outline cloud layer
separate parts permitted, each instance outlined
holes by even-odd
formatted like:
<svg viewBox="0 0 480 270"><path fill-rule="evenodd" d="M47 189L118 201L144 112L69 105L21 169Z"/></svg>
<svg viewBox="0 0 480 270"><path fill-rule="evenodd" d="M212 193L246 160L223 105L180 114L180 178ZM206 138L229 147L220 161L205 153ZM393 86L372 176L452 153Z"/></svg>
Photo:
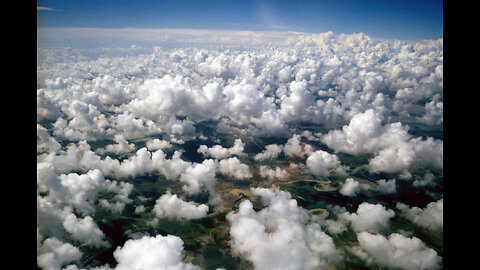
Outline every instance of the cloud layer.
<svg viewBox="0 0 480 270"><path fill-rule="evenodd" d="M434 250L427 248L421 240L415 237L409 238L397 233L392 234L387 238L381 235L376 234L372 234L368 232L362 232L357 235L361 248L372 258L374 263L383 266L391 268L406 269L440 269L440 258Z"/></svg>
<svg viewBox="0 0 480 270"><path fill-rule="evenodd" d="M256 188L251 189L252 193L260 197L266 207L258 212L254 212L252 203L248 200L242 202L237 213L232 212L228 214L227 218L231 224L230 231L232 251L233 254L247 259L253 263L255 269L323 269L341 258L341 254L337 251L331 237L324 233L316 223L308 223L308 216L305 210L297 205L296 201L292 199L290 193L275 189Z"/></svg>
<svg viewBox="0 0 480 270"><path fill-rule="evenodd" d="M39 34L54 33L67 38L74 38L79 34L129 42L135 39L150 42L126 47L101 47L37 48L37 265L43 269L113 269L107 264L95 267L84 266L82 261L93 251L114 250L115 269L198 269L202 267L184 260L184 253L192 254L191 243L177 235L159 234L156 226L161 218L172 224L192 224L199 221L210 230L224 217L232 257L248 261L257 269L324 269L352 259L347 254L353 254L368 266L405 269L439 269L442 259L423 237L411 235L425 229L430 237L443 230L443 134L443 40L408 41L375 39L364 34L253 32L156 29L39 29ZM112 246L116 241L101 228L116 218L134 220L126 236L133 236L121 246ZM318 184L307 187L316 201L289 183L301 179L331 181L323 191ZM419 194L424 203L398 195L406 190ZM414 226L405 232L392 225L397 219ZM326 197L339 199L335 203L318 198L326 193ZM185 42L193 46L172 46L177 42Z"/></svg>

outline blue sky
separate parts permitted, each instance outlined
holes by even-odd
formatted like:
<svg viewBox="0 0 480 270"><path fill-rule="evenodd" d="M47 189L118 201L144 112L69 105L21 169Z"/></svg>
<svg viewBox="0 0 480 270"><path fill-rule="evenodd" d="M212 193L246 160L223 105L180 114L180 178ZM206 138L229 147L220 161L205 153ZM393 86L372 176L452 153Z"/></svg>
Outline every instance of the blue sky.
<svg viewBox="0 0 480 270"><path fill-rule="evenodd" d="M314 33L332 31L337 34L342 33L365 33L373 37L414 40L423 39L437 39L443 37L443 1L439 0L325 0L269 1L237 0L205 0L167 1L139 0L135 1L121 0L67 0L37 0L37 27L83 27L106 28L176 28L250 30L297 31Z"/></svg>

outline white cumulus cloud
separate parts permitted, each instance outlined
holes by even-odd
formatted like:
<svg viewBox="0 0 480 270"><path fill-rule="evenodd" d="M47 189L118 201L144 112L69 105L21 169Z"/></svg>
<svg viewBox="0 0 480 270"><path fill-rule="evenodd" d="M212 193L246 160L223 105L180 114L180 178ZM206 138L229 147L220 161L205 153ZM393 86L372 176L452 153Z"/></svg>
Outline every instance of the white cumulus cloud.
<svg viewBox="0 0 480 270"><path fill-rule="evenodd" d="M393 233L387 238L381 235L367 232L361 232L356 235L362 249L373 259L374 263L384 267L402 269L440 269L441 257L433 249L429 248L419 239L415 237L409 238L397 233Z"/></svg>
<svg viewBox="0 0 480 270"><path fill-rule="evenodd" d="M133 239L127 240L123 246L117 248L114 252L114 257L118 263L115 269L118 270L144 269L173 270L199 270L200 268L190 263L184 263L182 254L183 246L183 242L179 237L171 235L164 236L160 235L153 237L145 236L139 239Z"/></svg>
<svg viewBox="0 0 480 270"><path fill-rule="evenodd" d="M207 216L208 208L207 204L202 204L198 205L192 202L187 202L181 199L175 194L172 195L169 191L167 193L158 198L154 207L153 211L158 218L164 218L171 219L184 220L199 219Z"/></svg>
<svg viewBox="0 0 480 270"><path fill-rule="evenodd" d="M263 203L267 206L258 212L254 212L252 203L248 200L242 202L237 213L231 212L226 216L231 224L230 230L232 253L247 259L251 261L256 269L322 269L339 261L342 257L335 246L331 237L324 233L316 223L308 223L308 216L306 210L298 206L296 201L292 199L289 193L277 189L254 188L250 190L256 195L261 196Z"/></svg>
<svg viewBox="0 0 480 270"><path fill-rule="evenodd" d="M232 177L239 180L247 179L252 177L252 175L248 166L248 165L241 163L239 159L236 157L231 157L233 158L223 159L218 163L218 168L221 173Z"/></svg>

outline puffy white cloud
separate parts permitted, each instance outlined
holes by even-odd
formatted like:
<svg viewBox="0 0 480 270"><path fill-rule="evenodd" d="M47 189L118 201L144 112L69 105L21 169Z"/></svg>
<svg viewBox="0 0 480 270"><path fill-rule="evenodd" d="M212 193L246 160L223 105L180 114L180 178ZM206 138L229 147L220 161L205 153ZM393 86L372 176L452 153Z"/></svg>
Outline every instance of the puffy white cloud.
<svg viewBox="0 0 480 270"><path fill-rule="evenodd" d="M360 190L360 184L359 182L352 178L347 178L343 184L342 185L340 190L339 191L342 195L347 196L355 196Z"/></svg>
<svg viewBox="0 0 480 270"><path fill-rule="evenodd" d="M110 244L104 239L104 235L102 231L98 227L96 223L94 222L92 217L88 216L81 219L77 218L72 212L65 217L63 224L66 231L70 233L73 239L77 240L87 245L93 246L97 248L104 247L109 247Z"/></svg>
<svg viewBox="0 0 480 270"><path fill-rule="evenodd" d="M254 157L254 159L259 161L271 159L276 159L278 156L283 150L283 146L275 144L272 144L265 146L265 150L260 153L256 154Z"/></svg>
<svg viewBox="0 0 480 270"><path fill-rule="evenodd" d="M441 258L433 249L426 247L424 243L419 239L415 237L409 238L397 233L391 234L388 239L381 235L377 234L372 234L368 232L361 232L356 235L361 247L373 260L377 265L384 267L400 269L440 269Z"/></svg>
<svg viewBox="0 0 480 270"><path fill-rule="evenodd" d="M286 156L291 157L295 157L304 158L307 154L307 156L311 154L313 152L313 148L311 145L307 144L301 144L300 135L296 134L295 134L287 141L288 142L284 145L283 150Z"/></svg>
<svg viewBox="0 0 480 270"><path fill-rule="evenodd" d="M326 135L322 136L322 142L323 142L335 150L352 154L367 153L373 152L380 147L377 139L384 131L382 125L383 116L371 109L363 113L355 115L350 121L349 125L343 126L342 130L334 130L327 133ZM407 134L404 132L399 134L403 138Z"/></svg>
<svg viewBox="0 0 480 270"><path fill-rule="evenodd" d="M44 152L54 152L61 149L61 145L51 136L49 135L47 130L42 126L38 124L37 125L37 153Z"/></svg>
<svg viewBox="0 0 480 270"><path fill-rule="evenodd" d="M394 211L390 209L386 209L386 207L380 204L371 204L366 202L362 202L358 207L356 213L351 213L345 212L340 214L341 218L350 221L352 226L354 230L358 232L365 231L376 233L386 229L390 226L390 219L395 215Z"/></svg>
<svg viewBox="0 0 480 270"><path fill-rule="evenodd" d="M289 175L287 171L280 168L281 167L276 166L275 169L273 169L267 166L263 165L261 165L259 169L259 172L260 176L271 179L286 179Z"/></svg>
<svg viewBox="0 0 480 270"><path fill-rule="evenodd" d="M275 111L271 110L267 110L262 113L259 117L251 117L251 125L249 125L248 130L251 135L255 137L272 137L285 138L289 136L288 127L286 123L283 119L280 114Z"/></svg>
<svg viewBox="0 0 480 270"><path fill-rule="evenodd" d="M104 148L98 148L95 152L102 154L108 153L119 154L127 153L131 152L135 150L135 145L133 144L129 144L127 140L120 134L118 134L114 136L114 141L118 144L112 144L108 145Z"/></svg>
<svg viewBox="0 0 480 270"><path fill-rule="evenodd" d="M443 102L439 101L435 99L430 102L426 103L425 104L425 114L418 120L428 125L439 125L443 123Z"/></svg>
<svg viewBox="0 0 480 270"><path fill-rule="evenodd" d="M67 146L65 151L61 151L53 152L49 153L48 156L43 156L39 161L40 163L49 164L54 168L55 172L60 173L67 173L72 171L79 170L86 171L90 169L91 165L97 163L101 159L94 152L90 150L90 145L85 141L81 141L77 144L71 143ZM98 166L94 166L93 168L98 168Z"/></svg>
<svg viewBox="0 0 480 270"><path fill-rule="evenodd" d="M129 197L129 196L132 191L134 187L134 185L130 183L126 182L122 182L110 180L107 179L103 184L103 187L106 191L115 193L114 197L111 199L116 200L120 202L127 203L133 202L132 201Z"/></svg>
<svg viewBox="0 0 480 270"><path fill-rule="evenodd" d="M204 44L204 48L183 48L139 47L100 49L54 48L37 50L37 120L41 125L37 125L37 216L39 232L62 243L72 238L74 231L80 240L81 232L94 231L95 225L89 218L98 205L119 214L131 200L129 195L134 187L124 182L104 179L103 176L117 179L157 173L171 180L180 180L187 195L207 190L213 203L219 196L215 192L215 170L241 180L252 177L249 166L230 156L243 154L245 144L236 142L232 148L200 146L199 152L222 161L206 160L200 164L181 160L182 151L176 151L170 159L162 150L195 138L205 139L201 122L216 123L215 132L230 136L290 138L285 145L269 144L253 160L268 161L270 168L259 165L260 175L266 177L284 177L284 171L272 163L282 153L296 163L304 159L308 169L319 176L345 172L348 168L341 165L335 153L343 152L355 155L368 154L372 156L365 168L373 172L398 173L400 178L409 178L414 169L443 169L443 141L430 138L416 138L409 133L407 124L429 125L436 132L443 127L443 39L426 41L379 40L364 34L254 32L158 29L122 29L113 31L105 29L88 29L90 34L144 40L152 37L163 42L187 41ZM284 261L292 255L293 267L322 268L334 260L329 238L313 223L291 228L301 228L291 235L288 230L279 230L267 220L259 220L260 211L249 216L258 223L241 218L259 239L251 239L254 252L261 250L256 245L261 238L274 251L262 251L273 260ZM369 225L362 206L356 213L338 214L338 220L329 219L321 224L332 234L344 233L349 222L358 229L363 226L372 232L387 227L391 211L372 207L370 220L380 220ZM404 214L421 221L429 213L437 218L439 203L424 209L400 205ZM235 47L245 43L262 45L254 49L244 47L240 50L206 46L213 40ZM117 143L93 152L88 142L114 138ZM314 150L313 146L301 141L302 137L317 144L318 139L336 152L331 154ZM395 192L395 180L379 180L377 191L384 193ZM355 195L363 186L347 179L340 192ZM275 197L282 197L281 192L264 192L262 198L268 198L266 212L273 212ZM146 148L136 149L127 140L142 138L158 138L162 136L170 141L156 139L147 141ZM43 265L53 265L57 269L67 264L55 255L47 255ZM299 240L293 246L294 253L283 257L282 245L273 249L273 244L292 245L284 239ZM414 186L433 185L433 174L427 174L421 179L417 177ZM85 33L86 29L41 29L50 33ZM270 265L269 259L241 253L257 265ZM102 237L94 238L83 237L82 244L92 245ZM305 127L310 124L320 124L322 134ZM278 213L272 216L272 222L284 222ZM103 192L113 193L107 200L98 195ZM110 153L124 154L121 159L111 158ZM77 219L78 228L65 221ZM363 249L363 254L374 262L373 256ZM219 142L218 137L209 133L209 139ZM221 40L211 33L222 33ZM268 47L270 43L281 47Z"/></svg>
<svg viewBox="0 0 480 270"><path fill-rule="evenodd" d="M104 137L113 133L113 129L108 128L109 125L105 115L95 106L78 100L73 100L64 111L66 114L67 119L59 118L55 121L53 134L57 137L72 140L91 140Z"/></svg>
<svg viewBox="0 0 480 270"><path fill-rule="evenodd" d="M311 121L318 118L320 112L316 106L315 97L308 88L306 81L292 81L289 86L290 91L288 92L288 96L284 95L280 97L281 103L279 111L280 115L289 122L302 121Z"/></svg>
<svg viewBox="0 0 480 270"><path fill-rule="evenodd" d="M306 233L307 245L312 253L305 263L303 269L325 269L330 265L334 264L338 262L342 259L342 255L336 248L331 237L321 230L320 225L315 223L312 223L306 226Z"/></svg>
<svg viewBox="0 0 480 270"><path fill-rule="evenodd" d="M92 83L92 90L96 93L98 93L98 97L101 104L108 105L118 105L126 103L133 97L132 92L131 85L109 74L104 75L93 78Z"/></svg>
<svg viewBox="0 0 480 270"><path fill-rule="evenodd" d="M91 216L95 211L97 206L102 206L118 213L122 212L126 204L131 202L129 196L133 188L133 184L109 180L105 180L100 170L97 169L91 170L84 174L73 173L56 175L51 164L47 163L37 163L37 183L38 187L37 204L37 224L39 232L48 237L55 237L63 241L66 239L72 239L83 245L99 248L108 247L110 244L105 240L105 236ZM108 194L112 198L108 201L103 199L99 200L99 193Z"/></svg>
<svg viewBox="0 0 480 270"><path fill-rule="evenodd" d="M199 205L193 202L187 202L181 199L175 194L172 195L168 190L167 193L158 198L154 207L153 211L158 218L164 218L176 220L186 220L199 219L207 216L208 208L207 204L201 204Z"/></svg>
<svg viewBox="0 0 480 270"><path fill-rule="evenodd" d="M407 170L410 165L413 162L415 154L413 150L407 146L408 147L394 148L389 148L379 151L378 155L370 160L369 165L370 171L375 172L380 172L382 171L390 173L401 173L398 177L405 178L410 178L411 174Z"/></svg>
<svg viewBox="0 0 480 270"><path fill-rule="evenodd" d="M423 177L415 179L412 185L417 187L420 186L434 186L436 185L435 181L435 177L430 171L426 171L426 172Z"/></svg>
<svg viewBox="0 0 480 270"><path fill-rule="evenodd" d="M400 202L395 206L402 212L400 213L416 224L423 227L429 229L434 232L439 232L443 231L443 198L437 201L429 203L424 209L417 207L411 207L411 208L407 205Z"/></svg>
<svg viewBox="0 0 480 270"><path fill-rule="evenodd" d="M160 235L153 237L145 236L139 239L132 240L134 239L127 240L123 246L117 248L114 252L114 257L118 263L115 269L120 270L144 269L173 270L199 270L200 268L190 263L184 263L182 254L183 246L183 242L179 237L171 235L164 236Z"/></svg>
<svg viewBox="0 0 480 270"><path fill-rule="evenodd" d="M103 188L103 184L105 180L102 174L99 170L92 170L84 174L79 175L75 173L71 173L67 175L63 174L59 176L55 174L51 165L47 163L39 163L37 166L37 183L39 186L39 191L47 191L49 192L48 196L55 201L67 204L72 206L79 211L83 213L92 213L94 210L94 203L99 193Z"/></svg>
<svg viewBox="0 0 480 270"><path fill-rule="evenodd" d="M262 201L268 206L258 212L254 212L252 203L248 200L242 202L237 213L232 212L228 214L227 218L231 224L230 230L232 254L240 256L251 261L256 269L322 269L337 262L342 257L333 244L333 239L320 230L320 225L313 223L307 224L308 218L307 212L302 208L297 206L296 201L292 199L289 193L277 189L251 188L253 194L261 196Z"/></svg>
<svg viewBox="0 0 480 270"><path fill-rule="evenodd" d="M123 176L123 177L140 175L148 173L154 171L155 167L154 165L155 163L151 153L144 147L136 151L135 155L128 158L124 160L120 163L116 160L114 160L107 156L107 157L104 161L105 166L101 166L104 168L108 168L114 175Z"/></svg>
<svg viewBox="0 0 480 270"><path fill-rule="evenodd" d="M175 117L172 116L166 124L165 123L164 129L171 134L175 135L184 136L194 136L196 131L193 120L188 119L180 120Z"/></svg>
<svg viewBox="0 0 480 270"><path fill-rule="evenodd" d="M109 124L114 128L106 131L113 134L114 130L118 133L122 133L129 137L135 137L144 136L152 134L156 134L162 131L161 127L151 120L147 119L138 118L128 111L124 111L121 109L117 109L118 113L113 115L108 118L108 123L104 123L105 126Z"/></svg>
<svg viewBox="0 0 480 270"><path fill-rule="evenodd" d="M163 118L178 115L186 115L190 118L195 121L199 120L216 119L222 107L220 92L217 84L207 84L202 88L196 85L190 78L179 75L175 76L166 75L166 76L159 78L145 80L138 88L135 98L131 100L126 108L137 116L154 121L161 121ZM180 126L175 126L172 132L179 132ZM184 128L184 132L192 130L188 125L188 130ZM177 120L174 124L181 125Z"/></svg>
<svg viewBox="0 0 480 270"><path fill-rule="evenodd" d="M263 93L259 91L254 85L243 79L240 83L232 82L225 86L223 93L226 98L226 109L228 113L232 118L231 120L240 125L249 125L252 117L260 117L262 113L275 108L273 102L273 97L265 97Z"/></svg>
<svg viewBox="0 0 480 270"><path fill-rule="evenodd" d="M37 263L42 269L49 270L54 270L61 269L61 267L68 263L79 261L83 254L78 248L68 243L65 243L59 240L54 237L44 239L39 250L37 250Z"/></svg>
<svg viewBox="0 0 480 270"><path fill-rule="evenodd" d="M371 190L373 189L381 193L396 193L396 181L395 179L388 181L384 179L378 180L376 190L370 185L365 183L361 183L353 178L347 178L343 184L342 183L339 191L342 195L347 196L355 196L362 191L367 190Z"/></svg>
<svg viewBox="0 0 480 270"><path fill-rule="evenodd" d="M291 77L292 72L292 68L290 66L286 66L278 72L278 76L280 81L283 82L288 81Z"/></svg>
<svg viewBox="0 0 480 270"><path fill-rule="evenodd" d="M156 139L152 139L154 140L149 140L146 142L146 146L149 151L161 150L172 147L172 144L169 142L164 140Z"/></svg>
<svg viewBox="0 0 480 270"><path fill-rule="evenodd" d="M175 151L171 158L172 159L167 159L165 154L162 150L158 150L152 154L152 162L156 165L154 165L157 170L168 179L173 180L179 177L183 173L191 166L191 163L181 159L181 152Z"/></svg>
<svg viewBox="0 0 480 270"><path fill-rule="evenodd" d="M231 157L233 158L224 159L219 162L218 167L219 171L223 174L227 175L240 180L246 179L252 177L252 173L251 175L248 165L241 163L240 160L236 157Z"/></svg>
<svg viewBox="0 0 480 270"><path fill-rule="evenodd" d="M204 156L208 156L212 157L216 159L223 159L229 157L233 155L242 156L246 155L244 152L243 154L245 143L243 143L241 139L236 139L233 146L229 148L225 148L220 145L213 145L215 146L209 148L205 145L200 145L198 149L197 148L197 152L202 154Z"/></svg>
<svg viewBox="0 0 480 270"><path fill-rule="evenodd" d="M53 153L44 159L44 162L50 162L54 167L56 171L62 172L66 172L74 170L82 170L86 171L96 169L100 170L103 174L119 178L132 177L141 174L148 173L159 172L169 180L177 179L192 163L185 161L180 158L182 152L175 151L171 159L167 159L165 153L160 149L154 152L150 152L144 147L137 150L135 154L121 161L107 156L103 159L94 152L90 150L90 145L85 141L81 141L77 144L70 144L65 152L57 154Z"/></svg>
<svg viewBox="0 0 480 270"><path fill-rule="evenodd" d="M270 205L273 199L277 199L290 200L292 199L290 193L286 191L283 191L277 188L276 189L272 188L251 188L250 190L254 195L259 196L260 196L261 200L264 205ZM291 203L295 203L292 200ZM303 210L298 210L301 211Z"/></svg>
<svg viewBox="0 0 480 270"><path fill-rule="evenodd" d="M120 214L124 211L125 207L125 203L118 201L115 202L111 202L105 199L100 199L98 204L108 210L115 214Z"/></svg>
<svg viewBox="0 0 480 270"><path fill-rule="evenodd" d="M348 125L343 126L342 130L333 130L322 136L321 140L330 147L337 151L353 154L372 153L376 155L369 162L368 167L371 172L377 172L400 173L401 178L408 178L412 177L408 170L411 166L430 166L436 168L443 168L443 141L435 140L429 136L425 141L420 137L412 138L407 129L399 122L382 125L383 118L381 114L380 114L371 109L359 114L353 117Z"/></svg>
<svg viewBox="0 0 480 270"><path fill-rule="evenodd" d="M186 169L185 172L180 175L179 181L186 184L182 187L188 194L197 194L206 189L212 196L214 193L214 187L216 180L215 176L215 172L217 168L217 162L211 159L207 159L200 163L196 163Z"/></svg>
<svg viewBox="0 0 480 270"><path fill-rule="evenodd" d="M50 120L56 120L61 114L60 109L58 105L56 105L56 102L49 92L44 89L38 89L37 92L37 121L45 119Z"/></svg>
<svg viewBox="0 0 480 270"><path fill-rule="evenodd" d="M335 235L337 235L347 231L347 226L344 222L336 220L331 219L327 219L322 225L324 226L328 233Z"/></svg>
<svg viewBox="0 0 480 270"><path fill-rule="evenodd" d="M300 120L315 123L334 123L339 120L348 120L357 114L372 108L387 115L394 105L390 94L397 94L398 101L404 105L398 113L409 116L410 103L422 100L431 100L425 103L426 112L417 119L431 123L440 123L443 85L443 40L413 42L378 40L361 33L349 35L328 33L310 34L288 32L280 35L286 41L279 43L295 45L289 48L258 48L254 50L214 50L195 48L183 48L171 49L135 47L85 51L73 49L67 51L39 48L39 89L37 93L39 117L53 121L57 119L57 135L72 139L92 139L96 136L112 136L121 130L125 133L148 133L159 132L173 115L182 115L195 122L202 120L217 120L223 116L249 130L254 136L287 136L288 126ZM242 40L250 35L246 40L261 39L273 33L229 32ZM169 32L170 39L179 35L163 28L151 31ZM103 56L93 58L86 56L85 52ZM131 34L146 31L137 29L127 31ZM83 56L72 58L65 53L73 53ZM92 125L80 127L81 123L87 122Z"/></svg>
<svg viewBox="0 0 480 270"><path fill-rule="evenodd" d="M318 176L328 176L332 172L336 174L342 175L346 175L346 171L349 167L341 166L340 161L336 155L327 152L322 150L317 150L309 155L306 160L306 164L313 173Z"/></svg>

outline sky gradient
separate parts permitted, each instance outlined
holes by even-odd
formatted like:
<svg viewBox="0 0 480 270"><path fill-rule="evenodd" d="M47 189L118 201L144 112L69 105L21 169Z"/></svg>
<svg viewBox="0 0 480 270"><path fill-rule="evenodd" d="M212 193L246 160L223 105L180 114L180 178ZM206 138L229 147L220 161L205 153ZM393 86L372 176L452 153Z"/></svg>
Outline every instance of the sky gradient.
<svg viewBox="0 0 480 270"><path fill-rule="evenodd" d="M355 1L351 0L321 1L302 0L298 1L240 1L224 0L196 1L192 0L180 1L154 1L150 0L130 1L121 0L113 1L109 0L59 1L50 0L46 1L38 0L37 5L37 27L68 27L111 28L172 28L246 30L255 31L293 31L313 33L332 31L336 33L364 33L377 38L416 40L421 39L434 39L443 38L443 1L435 0L422 1L404 0L381 1L377 0Z"/></svg>

